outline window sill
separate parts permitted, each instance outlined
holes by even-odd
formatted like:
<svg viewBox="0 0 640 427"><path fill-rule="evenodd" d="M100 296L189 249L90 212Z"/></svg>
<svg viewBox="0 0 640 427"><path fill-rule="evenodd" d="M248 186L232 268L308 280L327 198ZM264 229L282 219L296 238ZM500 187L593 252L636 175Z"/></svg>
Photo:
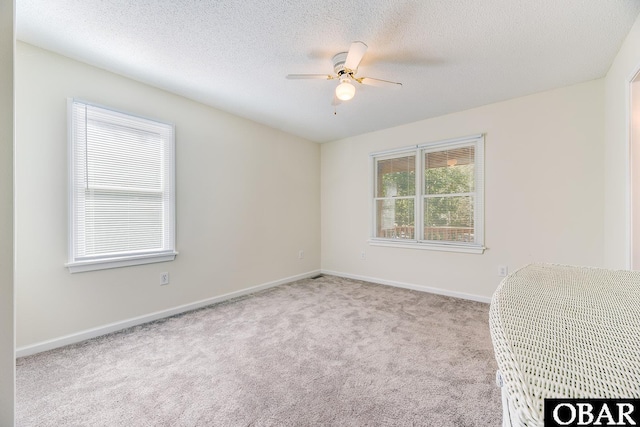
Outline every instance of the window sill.
<svg viewBox="0 0 640 427"><path fill-rule="evenodd" d="M166 253L138 256L131 256L116 258L112 258L96 260L78 261L65 264L71 273L75 273L107 269L138 265L171 261L175 259L177 252Z"/></svg>
<svg viewBox="0 0 640 427"><path fill-rule="evenodd" d="M483 254L486 249L484 246L472 244L466 245L462 244L442 243L444 244L429 243L425 243L414 241L403 241L384 239L369 239L369 245L374 246L393 247L411 249L428 250L450 252L468 253L477 254Z"/></svg>

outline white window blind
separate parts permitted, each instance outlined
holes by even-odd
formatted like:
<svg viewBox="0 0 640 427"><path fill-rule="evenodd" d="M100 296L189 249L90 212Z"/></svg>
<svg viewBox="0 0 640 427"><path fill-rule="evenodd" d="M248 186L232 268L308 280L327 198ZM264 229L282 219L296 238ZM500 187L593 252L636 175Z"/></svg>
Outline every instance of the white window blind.
<svg viewBox="0 0 640 427"><path fill-rule="evenodd" d="M174 129L172 125L134 116L76 100L69 100L70 129L70 258L68 266L72 272L108 268L145 263L172 260L175 256L175 192Z"/></svg>

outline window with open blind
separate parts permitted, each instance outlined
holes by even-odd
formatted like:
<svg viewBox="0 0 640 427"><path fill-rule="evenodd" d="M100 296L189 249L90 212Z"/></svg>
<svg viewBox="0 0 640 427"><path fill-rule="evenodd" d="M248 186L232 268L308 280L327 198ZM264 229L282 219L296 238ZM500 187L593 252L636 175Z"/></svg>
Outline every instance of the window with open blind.
<svg viewBox="0 0 640 427"><path fill-rule="evenodd" d="M69 100L70 142L70 253L68 266L72 272L84 271L171 260L175 259L175 191L174 130L173 125L127 114L77 100Z"/></svg>
<svg viewBox="0 0 640 427"><path fill-rule="evenodd" d="M480 135L425 144L384 152L373 153L373 223L372 244L392 246L412 246L421 248L480 253L484 251L484 137Z"/></svg>

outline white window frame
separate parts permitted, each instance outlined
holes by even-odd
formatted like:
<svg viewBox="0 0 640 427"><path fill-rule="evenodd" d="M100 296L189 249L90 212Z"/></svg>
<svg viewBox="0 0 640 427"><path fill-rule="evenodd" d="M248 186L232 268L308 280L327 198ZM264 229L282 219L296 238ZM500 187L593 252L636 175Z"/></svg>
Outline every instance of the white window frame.
<svg viewBox="0 0 640 427"><path fill-rule="evenodd" d="M65 266L73 273L169 261L174 260L177 253L175 247L175 129L173 124L158 121L70 97L67 101L68 119L68 156L69 222L68 226L69 244L68 251L69 259ZM74 109L83 106L100 110L108 115L112 114L115 120L124 115L132 128L138 131L149 132L149 128L156 128L162 135L161 139L163 147L161 165L161 194L163 194L162 212L162 247L148 250L131 250L124 249L116 252L90 255L83 254L76 243L80 241L84 214L81 208L83 196L77 196L87 188L76 183L86 182L86 173L80 170L87 167L86 155L80 145L87 142L76 131L77 125L86 127L86 117L77 122L74 116Z"/></svg>
<svg viewBox="0 0 640 427"><path fill-rule="evenodd" d="M484 134L479 134L465 137L438 141L390 150L375 152L370 154L370 171L371 231L369 245L443 251L481 254L485 251L484 240ZM424 169L424 153L442 151L470 146L474 147L475 156L474 161L475 180L474 203L474 242L460 242L425 240L419 238L424 235L424 201L425 196ZM401 157L415 154L416 162L414 208L414 239L408 239L376 237L377 224L376 199L376 172L377 161Z"/></svg>

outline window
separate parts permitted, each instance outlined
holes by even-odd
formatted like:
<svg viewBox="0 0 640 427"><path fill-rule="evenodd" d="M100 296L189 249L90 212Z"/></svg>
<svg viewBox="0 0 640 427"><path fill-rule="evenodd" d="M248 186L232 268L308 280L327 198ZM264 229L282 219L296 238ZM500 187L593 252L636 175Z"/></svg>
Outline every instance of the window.
<svg viewBox="0 0 640 427"><path fill-rule="evenodd" d="M69 261L67 265L71 272L85 271L173 260L176 254L175 250L174 129L172 125L134 116L76 100L69 100L70 214L70 224Z"/></svg>
<svg viewBox="0 0 640 427"><path fill-rule="evenodd" d="M430 249L482 253L484 249L483 223L484 179L484 136L470 137L427 144L391 151L372 154L373 166L373 227L372 244L392 246L409 246Z"/></svg>

